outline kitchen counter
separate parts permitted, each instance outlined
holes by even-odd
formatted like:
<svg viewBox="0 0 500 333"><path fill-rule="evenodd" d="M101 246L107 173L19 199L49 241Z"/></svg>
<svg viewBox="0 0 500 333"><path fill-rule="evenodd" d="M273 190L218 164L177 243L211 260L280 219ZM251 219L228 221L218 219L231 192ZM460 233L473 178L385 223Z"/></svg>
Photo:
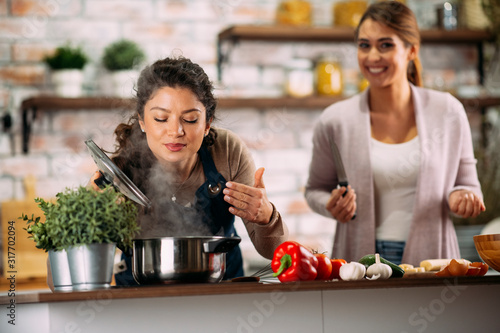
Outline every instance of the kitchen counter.
<svg viewBox="0 0 500 333"><path fill-rule="evenodd" d="M104 290L77 292L20 292L15 295L1 294L0 301L2 310L0 332L105 332L139 332L145 329L149 332L158 329L176 332L265 332L276 331L309 332L449 332L456 331L489 332L498 331L500 324L497 316L500 293L500 274L489 274L483 277L440 278L434 277L411 277L378 281L315 281L284 284L274 284L250 282L224 282L217 284L179 284L120 288L115 286ZM8 322L15 317L15 327Z"/></svg>

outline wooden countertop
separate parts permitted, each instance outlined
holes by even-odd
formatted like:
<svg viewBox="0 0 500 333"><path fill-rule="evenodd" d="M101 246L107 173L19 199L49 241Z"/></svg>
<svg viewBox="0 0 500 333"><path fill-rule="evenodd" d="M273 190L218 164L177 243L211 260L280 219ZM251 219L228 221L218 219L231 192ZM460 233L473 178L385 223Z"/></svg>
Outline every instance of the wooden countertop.
<svg viewBox="0 0 500 333"><path fill-rule="evenodd" d="M292 292L326 290L348 290L394 288L429 287L455 285L500 285L500 275L492 274L481 277L459 277L455 278L423 277L411 277L395 279L371 281L367 280L357 281L311 281L281 284L277 283L235 282L224 282L217 284L176 284L152 286L128 287L113 287L106 289L93 291L63 292L37 291L16 293L14 297L17 304L30 303L43 303L76 301L92 299L124 299L143 298L214 295L259 293L282 292ZM13 297L3 293L0 297L0 304L9 304Z"/></svg>

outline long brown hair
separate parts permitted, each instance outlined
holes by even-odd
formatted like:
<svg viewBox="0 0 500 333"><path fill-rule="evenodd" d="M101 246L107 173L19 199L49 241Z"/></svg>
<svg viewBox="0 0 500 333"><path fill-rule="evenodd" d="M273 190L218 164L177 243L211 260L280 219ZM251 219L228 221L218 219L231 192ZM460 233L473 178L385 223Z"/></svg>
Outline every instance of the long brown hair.
<svg viewBox="0 0 500 333"><path fill-rule="evenodd" d="M359 34L359 29L361 25L366 19L370 19L374 21L385 25L395 31L399 38L404 42L407 47L416 46L420 46L420 33L415 15L407 6L397 1L384 1L372 4L366 11L360 20L355 32L355 39L358 40ZM408 80L416 86L423 86L421 73L422 71L422 67L417 53L413 61L408 62L407 75Z"/></svg>

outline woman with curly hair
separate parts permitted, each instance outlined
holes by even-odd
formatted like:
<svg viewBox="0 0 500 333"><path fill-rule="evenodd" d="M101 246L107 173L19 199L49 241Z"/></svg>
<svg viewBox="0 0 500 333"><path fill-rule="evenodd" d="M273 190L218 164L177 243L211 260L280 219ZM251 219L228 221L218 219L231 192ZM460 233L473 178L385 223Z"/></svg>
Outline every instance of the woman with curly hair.
<svg viewBox="0 0 500 333"><path fill-rule="evenodd" d="M128 123L119 125L115 131L118 146L111 159L152 202L152 209L141 213L139 219L141 230L139 238L185 236L237 236L234 226L235 215L241 218L256 249L263 257L271 259L276 247L288 238L288 230L279 213L267 197L263 180L263 168L256 170L251 154L243 142L231 131L211 126L215 118L217 102L213 95L213 86L203 69L187 58L162 58L142 71L137 84L136 111ZM227 254L225 280L243 275L241 248L237 247ZM125 258L128 262L129 270L115 275L117 284L134 284L130 271L130 258ZM92 183L101 176L98 171L92 178Z"/></svg>

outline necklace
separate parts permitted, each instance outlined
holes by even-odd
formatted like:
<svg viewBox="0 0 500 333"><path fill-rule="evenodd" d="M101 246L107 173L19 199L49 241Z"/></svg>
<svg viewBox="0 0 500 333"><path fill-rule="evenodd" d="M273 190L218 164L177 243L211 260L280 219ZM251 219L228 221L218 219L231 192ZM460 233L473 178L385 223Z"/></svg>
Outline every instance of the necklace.
<svg viewBox="0 0 500 333"><path fill-rule="evenodd" d="M199 159L200 158L197 158L196 162L187 178L182 182L172 195L171 198L172 201L175 202L176 202L177 198L176 195L184 185L191 176L191 175L198 165Z"/></svg>
<svg viewBox="0 0 500 333"><path fill-rule="evenodd" d="M185 181L181 183L181 184L173 194L172 193L171 200L174 202L176 202L177 198L176 199L176 195L183 186L187 180L187 178Z"/></svg>

